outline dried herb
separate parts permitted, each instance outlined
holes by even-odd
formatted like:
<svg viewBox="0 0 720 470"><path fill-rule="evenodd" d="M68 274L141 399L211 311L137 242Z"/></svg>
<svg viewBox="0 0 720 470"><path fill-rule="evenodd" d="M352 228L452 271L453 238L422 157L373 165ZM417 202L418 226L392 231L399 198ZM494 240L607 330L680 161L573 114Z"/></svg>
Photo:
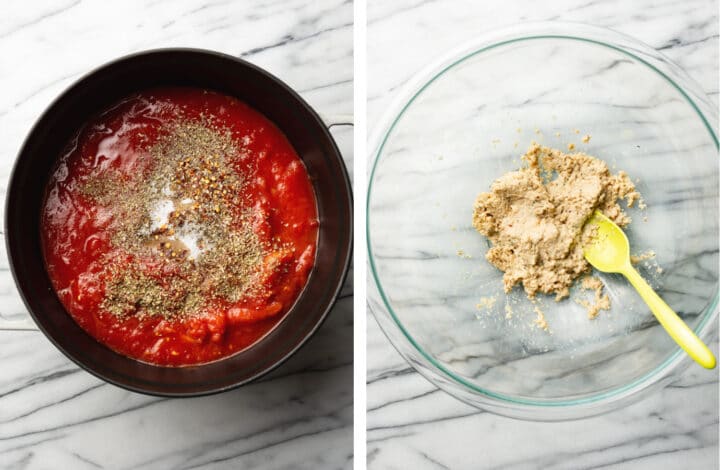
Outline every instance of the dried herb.
<svg viewBox="0 0 720 470"><path fill-rule="evenodd" d="M230 131L206 117L195 120L179 119L163 127L156 140L145 148L143 158L150 159L147 171L128 177L109 172L86 183L82 190L84 194L114 212L112 243L130 255L132 260L108 260L106 289L102 307L114 315L138 314L180 318L197 313L206 301L219 300L234 302L247 296L261 294L264 259L272 248L269 243L263 243L253 229L255 214L243 197L246 183L237 169L246 150L238 146ZM252 167L244 166L242 174L252 177ZM148 264L163 274L148 272Z"/></svg>

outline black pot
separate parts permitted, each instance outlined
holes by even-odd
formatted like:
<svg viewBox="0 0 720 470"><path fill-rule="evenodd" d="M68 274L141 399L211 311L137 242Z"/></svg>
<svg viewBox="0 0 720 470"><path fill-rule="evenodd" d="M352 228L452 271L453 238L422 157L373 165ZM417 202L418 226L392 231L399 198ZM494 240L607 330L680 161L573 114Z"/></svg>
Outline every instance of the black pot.
<svg viewBox="0 0 720 470"><path fill-rule="evenodd" d="M44 113L32 129L19 154L10 179L6 202L5 223L6 242L11 270L22 298L39 329L70 359L89 372L106 381L133 391L162 396L196 396L224 391L256 379L280 364L296 351L317 330L336 300L350 264L352 240L352 199L350 183L341 155L325 125L311 107L294 91L269 73L240 59L214 52L190 49L162 49L130 55L103 66L82 78L63 93ZM267 335L246 350L212 363L178 368L155 366L120 355L97 341L76 324L58 299L45 268L40 239L40 212L45 187L56 160L66 144L82 125L99 112L126 96L138 91L158 86L190 86L214 90L240 99L265 115L283 131L306 166L314 188L320 221L316 261L305 288L290 311Z"/></svg>

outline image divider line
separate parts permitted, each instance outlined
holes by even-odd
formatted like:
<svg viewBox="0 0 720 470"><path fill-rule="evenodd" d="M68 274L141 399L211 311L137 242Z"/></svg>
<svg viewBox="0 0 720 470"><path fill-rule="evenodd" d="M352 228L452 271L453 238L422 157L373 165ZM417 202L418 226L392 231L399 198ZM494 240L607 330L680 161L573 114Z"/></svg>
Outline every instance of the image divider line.
<svg viewBox="0 0 720 470"><path fill-rule="evenodd" d="M366 2L362 0L355 0L354 5L353 51L354 55L354 183L354 341L354 466L355 470L366 470L366 401L367 355L366 348L367 342L366 263L365 204L367 188L367 113L367 78L366 74L367 26Z"/></svg>

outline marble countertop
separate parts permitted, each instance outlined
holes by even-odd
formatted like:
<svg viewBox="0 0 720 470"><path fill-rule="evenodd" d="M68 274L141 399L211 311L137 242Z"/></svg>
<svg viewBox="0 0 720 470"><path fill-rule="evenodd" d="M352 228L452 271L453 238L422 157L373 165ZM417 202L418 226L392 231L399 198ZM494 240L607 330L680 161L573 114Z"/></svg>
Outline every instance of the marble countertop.
<svg viewBox="0 0 720 470"><path fill-rule="evenodd" d="M258 382L224 394L194 399L163 399L132 393L102 382L69 362L40 332L0 332L0 468L144 469L149 468L350 468L352 460L352 360L353 356L352 279L350 275L338 303L318 333L289 361ZM179 46L211 49L242 57L266 69L299 91L322 115L352 114L353 67L352 54L352 5L342 0L258 2L137 1L107 2L46 0L35 2L12 1L4 4L0 24L0 186L4 193L12 164L25 135L44 108L67 86L93 68L116 57L144 49ZM20 319L26 314L13 285L4 248L0 257L0 315ZM336 126L331 129L352 171L352 127Z"/></svg>
<svg viewBox="0 0 720 470"><path fill-rule="evenodd" d="M479 411L442 392L413 370L395 351L371 315L368 319L367 458L369 468L473 468L513 470L526 469L571 469L718 468L718 375L693 366L683 372L679 381L633 405L605 415L584 420L558 423L539 423L514 420ZM659 2L644 0L638 2L565 0L542 2L522 0L504 2L446 1L420 1L408 0L389 2L370 0L368 6L368 121L370 131L401 86L417 71L449 49L488 30L523 21L561 20L583 22L612 28L640 39L666 54L695 79L718 105L718 3L702 0ZM717 345L717 332L712 340Z"/></svg>

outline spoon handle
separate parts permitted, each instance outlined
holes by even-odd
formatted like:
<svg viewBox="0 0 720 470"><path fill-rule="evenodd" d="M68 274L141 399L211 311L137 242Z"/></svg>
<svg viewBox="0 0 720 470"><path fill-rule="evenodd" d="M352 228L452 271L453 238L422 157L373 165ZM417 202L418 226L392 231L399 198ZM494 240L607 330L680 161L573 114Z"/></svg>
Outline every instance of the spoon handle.
<svg viewBox="0 0 720 470"><path fill-rule="evenodd" d="M717 363L713 354L709 349L695 334L681 318L665 303L632 266L628 266L623 273L637 291L661 324L676 343L680 346L699 364L708 369L713 369Z"/></svg>

